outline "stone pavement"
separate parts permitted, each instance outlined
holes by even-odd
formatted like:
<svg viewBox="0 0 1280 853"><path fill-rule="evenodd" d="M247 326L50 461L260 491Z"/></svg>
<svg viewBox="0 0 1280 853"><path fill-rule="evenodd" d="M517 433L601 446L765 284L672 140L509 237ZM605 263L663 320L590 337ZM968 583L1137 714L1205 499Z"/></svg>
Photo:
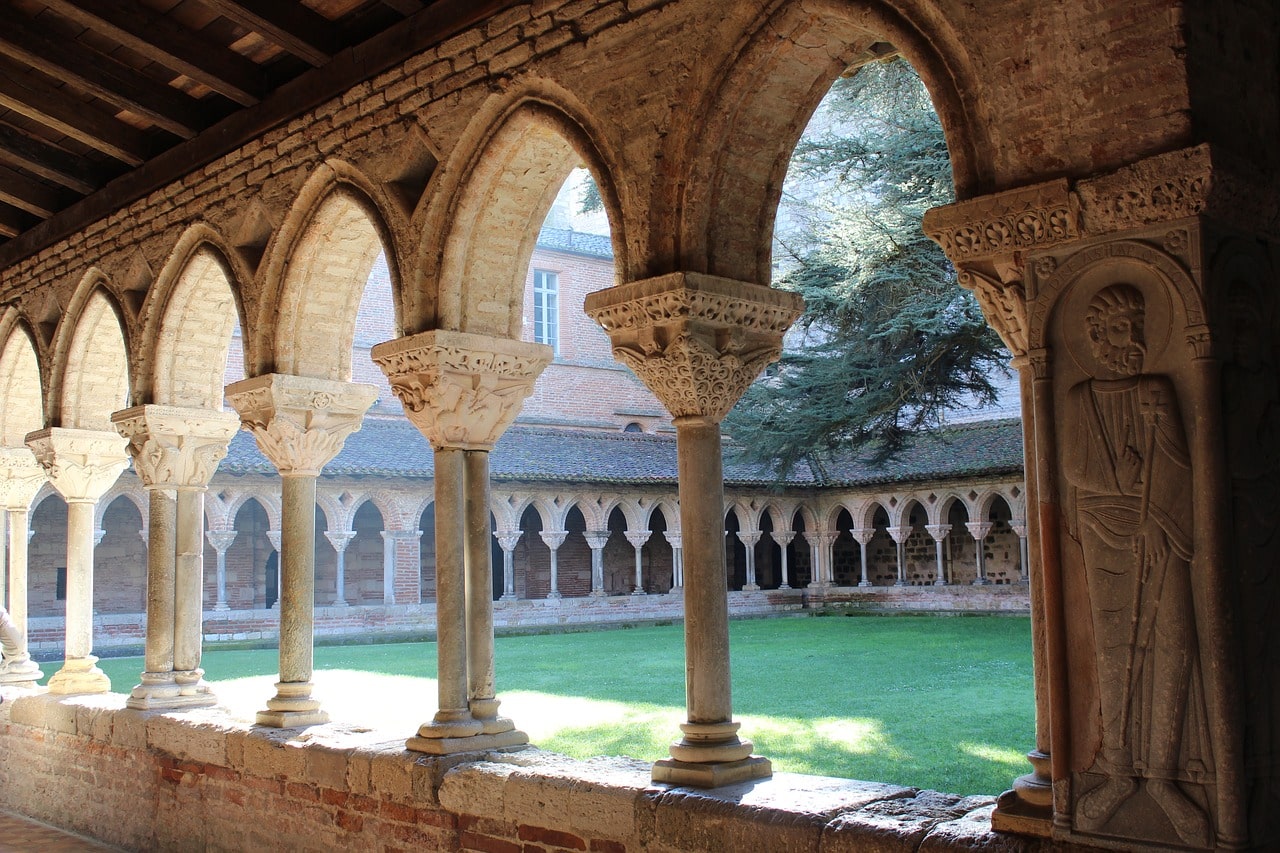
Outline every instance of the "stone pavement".
<svg viewBox="0 0 1280 853"><path fill-rule="evenodd" d="M118 849L84 837L70 833L13 813L0 811L0 853L88 853L104 853Z"/></svg>

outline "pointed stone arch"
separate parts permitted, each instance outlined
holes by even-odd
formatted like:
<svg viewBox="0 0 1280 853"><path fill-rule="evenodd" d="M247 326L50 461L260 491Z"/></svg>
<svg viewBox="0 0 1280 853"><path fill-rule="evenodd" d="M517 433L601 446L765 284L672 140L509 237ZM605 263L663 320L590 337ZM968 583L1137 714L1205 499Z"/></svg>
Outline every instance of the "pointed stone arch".
<svg viewBox="0 0 1280 853"><path fill-rule="evenodd" d="M85 276L60 326L55 351L55 382L50 391L52 406L50 421L64 427L115 431L109 416L128 404L130 386L128 348L120 306L107 288L105 278L96 269Z"/></svg>
<svg viewBox="0 0 1280 853"><path fill-rule="evenodd" d="M529 84L519 94L496 97L478 112L442 171L438 199L426 210L422 231L427 241L421 251L420 285L410 297L415 300L406 313L406 333L439 328L517 339L521 332L523 291L528 266L542 222L570 171L584 164L597 183L610 221L617 269L625 270L627 253L621 205L610 164L617 161L598 145L604 135L593 131L584 111L570 95L547 83Z"/></svg>
<svg viewBox="0 0 1280 853"><path fill-rule="evenodd" d="M34 335L15 309L10 308L0 320L0 340L5 341L0 351L0 425L0 447L23 447L26 433L41 429L45 422L41 376Z"/></svg>
<svg viewBox="0 0 1280 853"><path fill-rule="evenodd" d="M243 327L239 293L248 273L237 253L228 251L220 234L202 222L189 228L179 239L153 287L145 309L144 360L149 354L150 362L143 367L147 374L134 396L147 396L154 403L218 410L222 408L224 375L232 334L237 322Z"/></svg>
<svg viewBox="0 0 1280 853"><path fill-rule="evenodd" d="M395 304L399 304L400 280L399 252L384 208L372 183L356 169L342 162L330 161L320 166L308 181L272 245L265 267L265 282L279 282L279 291L264 294L255 329L245 336L250 354L246 359L254 374L272 372L350 382L356 317L371 269L380 253L386 255Z"/></svg>
<svg viewBox="0 0 1280 853"><path fill-rule="evenodd" d="M946 134L958 197L972 196L990 184L992 167L985 157L992 148L975 94L979 91L964 42L954 34L944 14L926 8L918 11L919 25L884 3L817 0L802 4L774 4L775 11L761 15L737 52L716 72L720 83L709 87L706 99L692 106L678 162L688 163L688 179L673 182L669 202L678 222L669 235L654 234L653 256L673 258L675 269L701 272L768 285L771 278L771 245L775 213L792 152L815 109L838 76L851 66L899 53L914 66L927 87Z"/></svg>

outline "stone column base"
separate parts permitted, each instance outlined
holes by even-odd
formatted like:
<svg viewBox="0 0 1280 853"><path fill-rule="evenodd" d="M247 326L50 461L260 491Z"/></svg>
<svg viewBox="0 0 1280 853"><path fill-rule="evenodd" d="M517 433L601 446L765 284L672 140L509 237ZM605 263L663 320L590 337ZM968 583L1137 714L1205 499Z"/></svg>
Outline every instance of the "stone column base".
<svg viewBox="0 0 1280 853"><path fill-rule="evenodd" d="M98 657L91 655L84 658L73 658L65 660L61 669L50 677L47 687L51 694L60 695L103 693L109 692L111 686L109 678L96 665Z"/></svg>
<svg viewBox="0 0 1280 853"><path fill-rule="evenodd" d="M753 755L739 761L700 763L686 762L673 759L663 759L654 763L652 771L652 782L703 788L715 788L750 780L772 777L772 768L770 760L760 756Z"/></svg>
<svg viewBox="0 0 1280 853"><path fill-rule="evenodd" d="M1051 834L1053 819L1052 784L1049 774L1049 756L1043 752L1033 751L1027 755L1036 771L1017 778L1013 784L1013 790L1007 791L998 797L996 807L992 814L991 821L993 830L1049 838Z"/></svg>
<svg viewBox="0 0 1280 853"><path fill-rule="evenodd" d="M330 721L329 715L323 710L317 709L313 711L281 711L267 710L257 712L255 720L257 725L279 728L293 728L325 724Z"/></svg>
<svg viewBox="0 0 1280 853"><path fill-rule="evenodd" d="M15 687L36 687L38 681L44 676L38 664L27 656L25 660L5 661L0 664L0 685Z"/></svg>
<svg viewBox="0 0 1280 853"><path fill-rule="evenodd" d="M746 592L751 592L758 591L762 588L757 584L744 584L741 591Z"/></svg>
<svg viewBox="0 0 1280 853"><path fill-rule="evenodd" d="M451 755L460 753L515 749L525 747L529 742L528 734L513 728L506 731L495 733L483 733L462 737L430 737L416 736L406 740L406 750L434 755Z"/></svg>
<svg viewBox="0 0 1280 853"><path fill-rule="evenodd" d="M256 723L260 725L282 728L290 728L322 724L330 722L329 714L321 709L319 701L310 696L312 685L310 681L304 682L277 682L275 686L278 694L267 702L267 710L256 713Z"/></svg>

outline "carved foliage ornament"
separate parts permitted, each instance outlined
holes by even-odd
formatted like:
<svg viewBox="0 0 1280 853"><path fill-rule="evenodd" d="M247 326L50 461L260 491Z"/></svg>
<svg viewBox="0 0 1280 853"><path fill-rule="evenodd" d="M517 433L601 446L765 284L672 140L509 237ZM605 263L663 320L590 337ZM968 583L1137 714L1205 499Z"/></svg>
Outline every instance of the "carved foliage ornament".
<svg viewBox="0 0 1280 853"><path fill-rule="evenodd" d="M139 477L145 486L151 488L203 487L207 485L227 451L228 445L240 423L234 414L196 409L147 405L124 410L113 415L112 420L120 434L129 441L128 449Z"/></svg>
<svg viewBox="0 0 1280 853"><path fill-rule="evenodd" d="M962 268L959 273L958 281L960 285L974 293L988 322L997 332L1006 346L1015 357L1025 355L1028 349L1029 333L1027 304L1024 286L1018 281L1002 282L969 268Z"/></svg>
<svg viewBox="0 0 1280 853"><path fill-rule="evenodd" d="M690 273L679 273L612 288L589 295L585 311L604 328L611 340L615 357L632 369L674 417L702 417L721 421L764 367L778 357L784 333L804 309L800 296L752 284Z"/></svg>
<svg viewBox="0 0 1280 853"><path fill-rule="evenodd" d="M278 374L267 374L235 383L227 388L228 399L239 414L243 428L253 433L260 449L282 474L315 475L340 452L348 436L359 429L364 414L377 397L375 386Z"/></svg>
<svg viewBox="0 0 1280 853"><path fill-rule="evenodd" d="M1010 254L1014 252L1041 249L1078 238L1080 234L1072 198L1064 179L932 209L925 214L923 226L926 234L941 246L945 254L955 263Z"/></svg>
<svg viewBox="0 0 1280 853"><path fill-rule="evenodd" d="M26 511L47 479L44 468L40 465L30 449L25 447L0 447L0 507L10 511Z"/></svg>
<svg viewBox="0 0 1280 853"><path fill-rule="evenodd" d="M389 379L393 392L405 407L407 415L436 449L448 448L490 450L520 412L521 405L554 352L547 346L460 332L436 330L377 345L370 354Z"/></svg>
<svg viewBox="0 0 1280 853"><path fill-rule="evenodd" d="M129 458L125 450L126 440L115 432L61 428L51 428L28 434L27 444L45 471L53 487L69 502L95 502L111 487L128 464Z"/></svg>

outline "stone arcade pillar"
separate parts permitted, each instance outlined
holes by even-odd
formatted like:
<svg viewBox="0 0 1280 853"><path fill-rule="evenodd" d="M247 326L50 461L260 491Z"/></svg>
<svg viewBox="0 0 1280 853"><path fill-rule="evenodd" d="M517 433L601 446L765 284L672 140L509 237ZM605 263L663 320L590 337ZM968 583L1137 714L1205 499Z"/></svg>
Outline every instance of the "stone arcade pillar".
<svg viewBox="0 0 1280 853"><path fill-rule="evenodd" d="M47 480L47 475L28 447L0 448L0 503L8 517L8 613L13 625L0 665L0 685L33 687L43 674L38 666L30 657L27 640L28 630L28 576L29 508L36 495Z"/></svg>
<svg viewBox="0 0 1280 853"><path fill-rule="evenodd" d="M311 725L329 721L318 700L312 697L314 605L315 488L321 469L340 452L347 437L359 429L364 415L378 394L374 386L279 374L265 374L228 385L226 397L239 414L244 428L253 434L260 450L276 467L282 479L282 516L279 547L280 671L275 696L267 702L267 709L257 713L257 724L283 728Z"/></svg>
<svg viewBox="0 0 1280 853"><path fill-rule="evenodd" d="M584 537L591 551L591 597L602 597L606 595L604 587L604 566L603 553L610 537L610 532L607 528L603 530L588 530L584 532Z"/></svg>
<svg viewBox="0 0 1280 853"><path fill-rule="evenodd" d="M494 533L503 552L503 593L500 600L507 601L512 601L516 600L514 576L514 551L518 544L522 533L519 528L498 530ZM596 594L595 573L595 554L593 551L593 594ZM600 594L604 594L602 588Z"/></svg>
<svg viewBox="0 0 1280 853"><path fill-rule="evenodd" d="M876 532L875 528L854 528L850 530L852 537L858 542L860 550L860 578L858 586L864 588L872 586L869 577L869 570L867 549Z"/></svg>
<svg viewBox="0 0 1280 853"><path fill-rule="evenodd" d="M540 532L540 537L550 550L549 560L550 580L549 590L546 597L549 600L557 601L563 597L558 588L558 551L565 541L568 535L566 530L544 530Z"/></svg>
<svg viewBox="0 0 1280 853"><path fill-rule="evenodd" d="M323 534L335 551L335 594L331 606L346 607L350 604L345 598L345 553L348 546L355 536L355 530L327 531ZM394 603L394 562L395 548L393 544L389 548L384 535L384 603ZM387 571L385 553L391 553L391 572ZM387 601L389 595L391 600Z"/></svg>
<svg viewBox="0 0 1280 853"><path fill-rule="evenodd" d="M1280 841L1280 636L1273 628L1280 587L1274 543L1280 516L1272 510L1279 459L1277 332L1280 230L1275 179L1204 145L1154 156L1111 173L1026 187L941 208L926 216L925 230L940 243L1014 355L1022 386L1037 720L1031 772L1000 798L992 820L997 829L1050 835L1059 841L1131 849L1276 849Z"/></svg>
<svg viewBox="0 0 1280 853"><path fill-rule="evenodd" d="M1020 583L1028 583L1029 579L1028 536L1028 527L1026 523L1012 522L1011 528L1017 536L1019 541L1020 579Z"/></svg>
<svg viewBox="0 0 1280 853"><path fill-rule="evenodd" d="M986 576L985 551L985 539L990 534L993 524L989 521L981 521L979 522L966 522L966 527L975 542L976 579L971 583L975 585L985 585L990 582Z"/></svg>
<svg viewBox="0 0 1280 853"><path fill-rule="evenodd" d="M945 571L944 550L945 541L951 530L951 524L939 524L937 525L926 525L926 529L935 543L935 557L936 571L934 585L943 586L947 584Z"/></svg>
<svg viewBox="0 0 1280 853"><path fill-rule="evenodd" d="M673 563L673 585L670 593L683 592L684 579L682 537L680 530L664 530L664 536L672 547Z"/></svg>
<svg viewBox="0 0 1280 853"><path fill-rule="evenodd" d="M211 530L206 532L206 537L211 546L216 550L216 601L214 611L223 612L230 610L227 599L226 582L226 553L234 542L238 532L234 530Z"/></svg>
<svg viewBox="0 0 1280 853"><path fill-rule="evenodd" d="M97 501L111 487L128 464L125 439L115 432L55 427L29 433L27 443L46 472L52 485L67 502L66 648L64 665L48 681L50 693L61 694L109 692L110 680L96 665L97 658L92 655L93 635L94 514Z"/></svg>
<svg viewBox="0 0 1280 853"><path fill-rule="evenodd" d="M742 591L758 591L760 587L757 581L757 576L755 546L761 539L761 532L757 530L747 531L739 531L735 534L744 545L746 561L746 576Z"/></svg>
<svg viewBox="0 0 1280 853"><path fill-rule="evenodd" d="M779 546L781 559L780 561L781 581L779 589L791 589L789 581L788 547L794 538L794 532L790 531L774 531L769 534Z"/></svg>
<svg viewBox="0 0 1280 853"><path fill-rule="evenodd" d="M907 586L906 575L905 544L914 529L910 526L887 527L887 532L895 544L897 578L894 586Z"/></svg>
<svg viewBox="0 0 1280 853"><path fill-rule="evenodd" d="M648 530L640 530L638 531L626 531L625 537L632 546L635 554L635 574L633 595L646 595L643 585L642 566L642 549L651 537L652 532Z"/></svg>
<svg viewBox="0 0 1280 853"><path fill-rule="evenodd" d="M199 707L216 704L216 698L204 681L200 666L203 634L203 566L204 492L240 423L233 413L155 405L144 405L116 412L111 416L117 430L127 441L135 469L149 495L147 607L144 672L127 701L129 707L146 710Z"/></svg>
<svg viewBox="0 0 1280 853"><path fill-rule="evenodd" d="M384 605L403 604L421 603L421 555L420 546L422 531L413 526L407 529L387 529L380 532L383 543L383 601Z"/></svg>
<svg viewBox="0 0 1280 853"><path fill-rule="evenodd" d="M803 306L799 296L751 284L694 273L675 273L589 293L584 309L610 336L615 357L630 367L671 413L677 431L680 522L686 565L685 577L687 720L681 727L685 736L670 748L671 757L654 764L654 782L713 787L772 774L769 760L751 754L753 744L738 738L739 723L732 720L728 625L728 595L724 578L724 504L720 422L747 387L779 353L783 335Z"/></svg>
<svg viewBox="0 0 1280 853"><path fill-rule="evenodd" d="M408 749L437 755L526 745L528 737L508 719L498 716L494 662L489 476L489 451L514 420L537 377L553 357L551 347L438 329L374 346L371 356L387 376L408 417L431 443L435 458L437 586L438 712L407 743Z"/></svg>

